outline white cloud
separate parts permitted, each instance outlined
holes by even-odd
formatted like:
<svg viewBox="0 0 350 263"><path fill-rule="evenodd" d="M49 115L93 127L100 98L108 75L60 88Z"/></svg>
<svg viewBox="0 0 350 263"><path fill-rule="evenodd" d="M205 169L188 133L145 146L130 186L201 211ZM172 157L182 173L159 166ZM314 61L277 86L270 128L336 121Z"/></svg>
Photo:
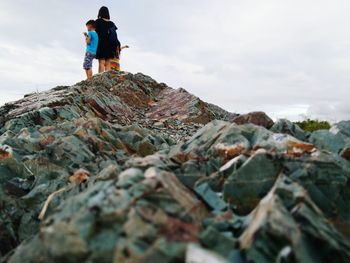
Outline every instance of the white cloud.
<svg viewBox="0 0 350 263"><path fill-rule="evenodd" d="M202 0L184 1L151 0L121 2L117 4L113 1L103 1L110 8L113 19L118 23L121 40L132 47L123 54L122 64L126 70L134 72L140 71L150 75L156 79L175 87L182 86L207 101L212 102L232 111L245 112L262 109L275 118L282 117L297 119L304 115L332 120L350 119L350 107L345 100L350 94L349 88L350 82L350 37L347 33L350 20L348 13L350 2L343 0L320 0L316 2L309 0L265 0L220 0L216 1ZM46 88L61 84L73 83L85 77L80 65L84 49L81 35L85 20L95 17L100 4L93 1L51 1L49 6L45 0L33 2L4 0L0 14L0 28L5 36L0 43L0 71L2 83L0 91L9 86L25 91L41 84ZM16 16L16 24L7 22Z"/></svg>
<svg viewBox="0 0 350 263"><path fill-rule="evenodd" d="M83 79L82 58L67 50L58 43L54 43L48 46L36 45L38 46L28 47L24 45L11 45L0 41L0 55L2 59L0 61L0 72L2 83L0 89L2 92L0 103L2 104L8 101L12 101L23 97L23 95L32 92L46 90L59 85L69 85Z"/></svg>
<svg viewBox="0 0 350 263"><path fill-rule="evenodd" d="M82 62L82 58L67 50L58 43L54 43L48 46L39 45L32 47L27 47L24 45L18 45L16 46L8 44L0 43L0 53L3 59L0 62L0 71L3 77L15 80L21 79L19 80L33 84L39 83L57 83L77 80L80 76L79 75Z"/></svg>

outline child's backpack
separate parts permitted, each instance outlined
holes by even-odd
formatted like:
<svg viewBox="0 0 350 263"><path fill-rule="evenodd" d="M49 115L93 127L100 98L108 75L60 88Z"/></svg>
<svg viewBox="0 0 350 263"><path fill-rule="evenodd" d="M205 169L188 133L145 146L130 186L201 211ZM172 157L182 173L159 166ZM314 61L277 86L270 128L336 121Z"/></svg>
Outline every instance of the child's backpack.
<svg viewBox="0 0 350 263"><path fill-rule="evenodd" d="M108 29L107 33L108 41L113 47L118 47L120 44L120 42L119 42L116 30L117 30L117 28L114 24Z"/></svg>

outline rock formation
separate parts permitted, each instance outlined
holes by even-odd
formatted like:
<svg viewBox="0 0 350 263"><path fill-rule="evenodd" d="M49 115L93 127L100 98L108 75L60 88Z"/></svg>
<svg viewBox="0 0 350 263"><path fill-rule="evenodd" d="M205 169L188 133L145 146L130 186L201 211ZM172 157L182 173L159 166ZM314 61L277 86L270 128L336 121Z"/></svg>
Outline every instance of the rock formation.
<svg viewBox="0 0 350 263"><path fill-rule="evenodd" d="M58 87L46 92L26 95L23 99L0 107L0 262L18 263L23 262L43 263L64 262L162 262L212 263L326 262L350 262L350 122L345 121L334 125L331 130L308 133L286 120L280 120L275 123L263 113L236 115L201 100L183 89L175 90L142 74L118 73L106 73L70 87Z"/></svg>

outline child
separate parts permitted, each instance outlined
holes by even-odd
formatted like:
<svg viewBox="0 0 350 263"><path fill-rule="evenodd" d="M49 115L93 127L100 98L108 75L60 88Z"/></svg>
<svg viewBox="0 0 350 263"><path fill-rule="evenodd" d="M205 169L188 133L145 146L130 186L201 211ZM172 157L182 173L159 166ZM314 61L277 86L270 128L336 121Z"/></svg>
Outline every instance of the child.
<svg viewBox="0 0 350 263"><path fill-rule="evenodd" d="M87 29L88 33L84 32L84 34L87 46L84 61L83 68L85 69L86 73L88 79L92 78L93 73L92 71L92 67L93 59L95 58L97 50L98 45L98 41L99 41L97 33L95 31L95 21L93 20L89 20L86 24Z"/></svg>
<svg viewBox="0 0 350 263"><path fill-rule="evenodd" d="M111 70L114 71L119 72L120 70L120 55L122 50L126 48L130 48L128 47L130 46L126 45L121 47L116 51L116 55L115 58L112 59L110 63L111 63Z"/></svg>

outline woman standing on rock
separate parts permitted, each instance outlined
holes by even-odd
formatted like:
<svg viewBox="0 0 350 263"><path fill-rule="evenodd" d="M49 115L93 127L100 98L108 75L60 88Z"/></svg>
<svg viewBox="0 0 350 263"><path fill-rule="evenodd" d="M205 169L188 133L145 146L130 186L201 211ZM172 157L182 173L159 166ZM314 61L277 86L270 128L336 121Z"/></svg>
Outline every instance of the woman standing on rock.
<svg viewBox="0 0 350 263"><path fill-rule="evenodd" d="M117 36L116 32L117 28L114 23L110 20L110 16L109 11L107 7L104 6L100 8L98 15L98 19L96 21L96 32L99 38L99 42L97 50L96 57L99 61L99 73L111 70L110 60L116 56L117 49L118 51L120 47L120 43Z"/></svg>

